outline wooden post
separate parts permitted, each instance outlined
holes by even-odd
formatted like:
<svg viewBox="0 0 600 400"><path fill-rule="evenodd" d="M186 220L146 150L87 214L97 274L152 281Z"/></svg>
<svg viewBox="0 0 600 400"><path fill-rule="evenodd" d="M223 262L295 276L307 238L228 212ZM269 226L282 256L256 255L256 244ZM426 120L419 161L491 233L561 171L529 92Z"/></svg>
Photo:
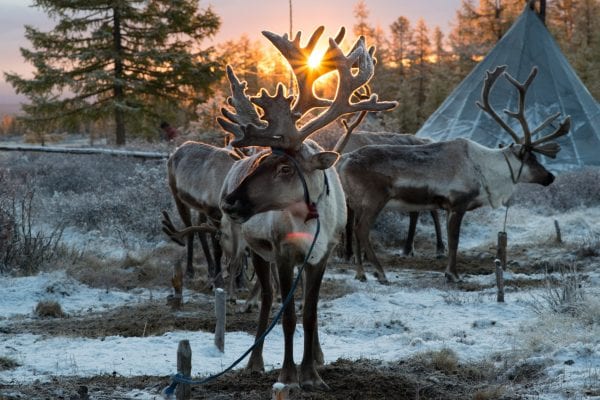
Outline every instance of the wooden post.
<svg viewBox="0 0 600 400"><path fill-rule="evenodd" d="M558 222L559 221L555 219L554 222L554 224L556 232L556 239L557 243L561 244L562 243L562 239L560 227Z"/></svg>
<svg viewBox="0 0 600 400"><path fill-rule="evenodd" d="M217 348L222 352L224 352L224 337L225 333L226 313L226 295L225 291L221 288L217 288L215 291L215 308L216 320L215 337L214 342Z"/></svg>
<svg viewBox="0 0 600 400"><path fill-rule="evenodd" d="M278 382L274 384L273 383L272 392L272 400L289 400L289 386L279 382Z"/></svg>
<svg viewBox="0 0 600 400"><path fill-rule="evenodd" d="M167 300L167 304L171 306L171 308L176 310L181 309L183 303L182 299L183 279L183 273L182 262L179 258L175 263L173 269L173 275L171 280L172 286L174 290L174 294L168 296Z"/></svg>
<svg viewBox="0 0 600 400"><path fill-rule="evenodd" d="M495 259L495 272L496 276L497 292L497 302L504 302L504 289L503 270L501 262L499 259Z"/></svg>
<svg viewBox="0 0 600 400"><path fill-rule="evenodd" d="M179 343L177 353L177 373L189 378L191 377L191 365L192 355L191 348L190 344L188 340L181 340ZM177 385L176 392L176 400L187 400L191 399L191 385L181 383Z"/></svg>
<svg viewBox="0 0 600 400"><path fill-rule="evenodd" d="M505 271L506 268L507 262L507 233L505 232L498 232L497 253L497 258L500 262L502 267Z"/></svg>

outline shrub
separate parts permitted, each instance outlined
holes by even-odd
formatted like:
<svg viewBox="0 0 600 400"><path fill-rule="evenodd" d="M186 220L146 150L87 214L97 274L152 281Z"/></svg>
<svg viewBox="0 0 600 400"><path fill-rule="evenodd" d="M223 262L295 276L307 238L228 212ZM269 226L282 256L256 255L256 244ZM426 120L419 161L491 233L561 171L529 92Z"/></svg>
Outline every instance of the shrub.
<svg viewBox="0 0 600 400"><path fill-rule="evenodd" d="M60 318L65 317L65 313L63 311L61 306L58 302L54 301L41 301L37 303L35 310L35 314L39 317L44 318Z"/></svg>
<svg viewBox="0 0 600 400"><path fill-rule="evenodd" d="M530 304L534 311L540 315L545 315L549 312L556 314L568 314L572 316L578 316L588 314L588 308L583 287L583 279L580 274L573 265L566 267L560 265L557 279L546 271L546 284L545 289L541 295L534 296Z"/></svg>
<svg viewBox="0 0 600 400"><path fill-rule="evenodd" d="M1 179L6 183L0 189L0 223L2 243L0 245L0 272L5 272L9 270L16 270L22 274L29 275L35 273L47 262L55 260L61 256L61 239L64 225L59 225L46 232L42 230L34 230L34 202L35 192L32 186L27 185L22 192L17 192L14 186L9 184L4 171Z"/></svg>

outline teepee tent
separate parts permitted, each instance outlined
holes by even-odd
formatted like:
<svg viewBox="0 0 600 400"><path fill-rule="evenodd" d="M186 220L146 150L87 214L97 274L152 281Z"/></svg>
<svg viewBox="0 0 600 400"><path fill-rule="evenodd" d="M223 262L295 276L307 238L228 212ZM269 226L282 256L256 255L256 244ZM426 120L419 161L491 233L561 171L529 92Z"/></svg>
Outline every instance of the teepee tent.
<svg viewBox="0 0 600 400"><path fill-rule="evenodd" d="M554 160L544 157L543 163L555 170L572 169L588 165L600 165L600 106L585 87L534 10L527 6L511 28L488 54L455 89L436 111L430 117L416 134L439 140L448 140L459 137L465 137L490 147L512 142L509 135L475 104L480 98L486 71L505 64L508 73L521 82L525 81L534 65L540 70L527 92L525 103L525 115L532 129L540 124L549 116L558 112L563 113L552 125L538 134L545 135L553 131L566 115L571 115L571 132L558 140L561 150ZM518 121L503 114L503 109L517 110L518 96L515 88L505 79L501 78L496 83L490 94L490 103L517 133L521 131Z"/></svg>

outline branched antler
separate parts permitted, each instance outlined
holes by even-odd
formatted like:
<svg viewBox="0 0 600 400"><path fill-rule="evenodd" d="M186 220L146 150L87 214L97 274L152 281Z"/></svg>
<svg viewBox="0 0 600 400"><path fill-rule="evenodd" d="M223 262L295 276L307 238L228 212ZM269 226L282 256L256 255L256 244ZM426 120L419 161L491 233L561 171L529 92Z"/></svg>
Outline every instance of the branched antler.
<svg viewBox="0 0 600 400"><path fill-rule="evenodd" d="M225 107L221 108L221 112L225 118L216 118L220 125L227 131L231 133L236 137L243 136L243 132L242 127L251 124L259 126L266 125L261 121L256 109L246 94L247 83L239 81L230 65L226 65L226 71L230 84L232 95L227 98L227 104L231 106L236 112L235 114Z"/></svg>
<svg viewBox="0 0 600 400"><path fill-rule="evenodd" d="M222 118L218 118L220 125L235 136L231 146L237 147L252 146L267 146L292 150L297 150L305 139L342 115L364 111L381 111L390 109L396 106L396 102L379 101L377 95L373 94L369 98L353 103L351 99L354 92L369 82L374 72L374 48L366 48L364 37L359 38L348 55L344 55L339 46L345 32L342 28L335 38L329 38L329 46L319 68L310 71L308 60L324 30L320 26L311 36L305 48L300 46L300 32L291 42L286 35L281 36L268 32L262 32L287 59L294 73L299 89L296 99L286 95L284 87L280 82L275 93L272 97L263 88L257 97L248 97L239 87L245 88L245 84L239 82L228 66L228 76L231 82L233 98L239 100L228 102L235 108L236 114L224 108ZM313 88L316 78L337 69L338 75L336 95L332 100L320 98L314 94ZM301 117L312 109L326 107L326 109L299 128L295 125ZM247 107L248 103L258 106L264 111L262 117L257 121L256 109ZM246 112L249 117L241 118Z"/></svg>
<svg viewBox="0 0 600 400"><path fill-rule="evenodd" d="M268 31L262 31L263 35L273 44L286 59L295 75L298 87L298 95L293 107L292 114L299 118L312 108L329 106L332 102L327 99L322 99L315 95L313 90L314 82L320 77L336 69L335 65L332 61L333 55L332 50L330 47L322 58L320 64L315 68L309 67L308 62L313 51L325 28L320 25L311 36L305 48L300 46L301 32L297 33L293 41L288 40L287 34L281 36ZM342 27L334 39L337 44L340 44L345 34L345 28Z"/></svg>
<svg viewBox="0 0 600 400"><path fill-rule="evenodd" d="M203 224L195 226L191 226L186 228L182 230L177 230L171 220L169 215L167 211L163 210L162 213L163 217L162 224L163 225L162 230L172 240L181 246L185 246L183 240L187 235L197 233L195 232L210 233L217 233L217 229L214 227L207 224Z"/></svg>
<svg viewBox="0 0 600 400"><path fill-rule="evenodd" d="M352 122L349 123L346 119L342 119L341 122L344 127L345 133L344 131L343 139L337 143L333 151L341 154L349 141L351 133L353 132L355 128L359 126L367 115L368 111L364 111L359 112ZM354 94L357 98L362 99L370 98L371 92L369 85L365 85L362 87L363 93L356 91Z"/></svg>
<svg viewBox="0 0 600 400"><path fill-rule="evenodd" d="M570 116L567 116L552 133L536 140L532 142L532 137L553 123L560 116L560 112L550 116L537 127L531 130L525 116L525 98L527 91L537 74L538 68L534 66L525 82L521 83L506 72L506 66L498 66L492 71L486 71L486 76L482 90L481 101L476 103L479 107L487 113L505 130L509 133L515 143L521 144L527 149L554 158L560 149L560 145L555 142L548 142L567 134L570 129ZM500 75L504 75L505 77L517 90L519 97L518 107L517 111L503 110L507 115L517 120L521 126L523 131L522 139L495 111L491 106L489 102L489 94L494 84Z"/></svg>

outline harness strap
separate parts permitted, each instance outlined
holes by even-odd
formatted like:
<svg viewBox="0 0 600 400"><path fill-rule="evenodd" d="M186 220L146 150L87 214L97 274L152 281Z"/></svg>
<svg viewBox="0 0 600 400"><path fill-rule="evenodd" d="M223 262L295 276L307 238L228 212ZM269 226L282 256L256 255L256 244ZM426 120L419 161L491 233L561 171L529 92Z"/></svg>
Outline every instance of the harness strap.
<svg viewBox="0 0 600 400"><path fill-rule="evenodd" d="M314 219L318 218L319 216L316 203L311 201L309 192L305 177L301 170L300 166L297 160L282 149L276 148L272 148L272 152L277 155L283 156L290 160L297 172L303 187L304 195L304 200L308 210L308 212L304 222ZM325 171L323 171L324 177L324 182L326 189L326 194L329 195L329 183Z"/></svg>
<svg viewBox="0 0 600 400"><path fill-rule="evenodd" d="M508 166L510 173L511 179L514 184L517 184L522 172L524 166L524 162L525 161L521 160L521 164L519 169L518 174L515 178L515 175L512 166L505 152L503 150L502 153Z"/></svg>

